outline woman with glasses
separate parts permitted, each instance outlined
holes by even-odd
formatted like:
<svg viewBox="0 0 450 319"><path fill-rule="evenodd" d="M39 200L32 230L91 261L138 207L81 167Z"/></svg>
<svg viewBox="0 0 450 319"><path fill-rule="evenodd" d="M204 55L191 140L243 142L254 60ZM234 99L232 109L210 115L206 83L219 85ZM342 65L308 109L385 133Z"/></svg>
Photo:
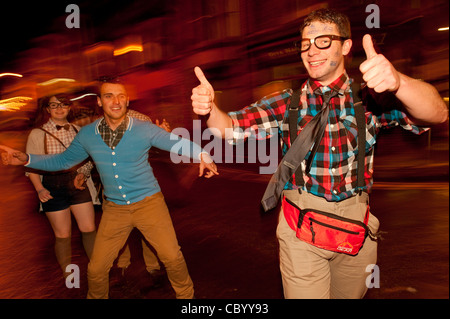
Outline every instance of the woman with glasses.
<svg viewBox="0 0 450 319"><path fill-rule="evenodd" d="M81 232L83 245L87 255L90 259L96 236L93 201L99 204L94 185L90 176L90 172L93 166L91 162L87 162L82 166L66 171L53 173L33 171L28 171L27 175L35 188L40 201L41 211L46 214L55 235L55 252L57 260L62 269L64 278L71 273L66 268L71 262L71 211ZM71 102L68 96L64 94L57 94L40 100L37 116L35 120L35 127L29 134L26 148L27 152L38 154L57 154L63 152L71 143L78 132L79 127L69 123L71 112Z"/></svg>

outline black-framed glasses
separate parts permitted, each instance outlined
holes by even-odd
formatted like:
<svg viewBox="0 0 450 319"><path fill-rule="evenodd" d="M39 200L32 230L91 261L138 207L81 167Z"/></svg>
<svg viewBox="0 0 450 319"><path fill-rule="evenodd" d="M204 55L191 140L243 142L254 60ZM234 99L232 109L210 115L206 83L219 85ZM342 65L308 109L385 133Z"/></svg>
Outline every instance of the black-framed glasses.
<svg viewBox="0 0 450 319"><path fill-rule="evenodd" d="M48 104L48 107L51 109L57 109L59 107L63 109L66 109L70 106L66 103L62 103L52 102Z"/></svg>
<svg viewBox="0 0 450 319"><path fill-rule="evenodd" d="M346 37L343 37L335 35L323 35L313 38L304 38L298 41L295 41L294 44L298 49L301 53L308 51L313 43L314 43L317 48L320 49L326 49L330 47L332 43L333 39L334 40L344 41L350 38Z"/></svg>

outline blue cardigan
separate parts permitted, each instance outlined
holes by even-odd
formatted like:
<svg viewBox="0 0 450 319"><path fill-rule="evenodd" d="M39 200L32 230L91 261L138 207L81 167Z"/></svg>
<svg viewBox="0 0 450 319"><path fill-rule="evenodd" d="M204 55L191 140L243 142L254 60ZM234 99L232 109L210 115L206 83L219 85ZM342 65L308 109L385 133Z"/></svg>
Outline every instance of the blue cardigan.
<svg viewBox="0 0 450 319"><path fill-rule="evenodd" d="M103 185L106 199L120 205L124 205L137 202L160 191L160 187L154 175L148 160L148 152L152 145L162 150L180 154L198 160L202 150L200 146L188 140L167 132L155 125L148 122L129 117L129 124L119 144L112 150L103 140L98 129L101 119L83 127L76 136L69 147L63 153L52 155L35 155L31 154L27 166L36 169L47 171L58 171L68 169L82 162L90 156L95 163Z"/></svg>

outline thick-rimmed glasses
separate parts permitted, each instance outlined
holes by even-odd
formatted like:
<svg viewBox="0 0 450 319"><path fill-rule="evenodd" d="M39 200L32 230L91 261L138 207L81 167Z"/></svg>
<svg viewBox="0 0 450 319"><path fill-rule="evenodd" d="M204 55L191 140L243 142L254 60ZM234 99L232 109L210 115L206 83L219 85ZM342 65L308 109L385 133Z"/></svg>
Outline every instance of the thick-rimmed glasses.
<svg viewBox="0 0 450 319"><path fill-rule="evenodd" d="M330 47L332 43L333 40L337 40L344 41L348 39L348 37L343 37L335 35L323 35L313 38L304 38L298 41L295 41L294 44L298 49L301 53L308 51L313 43L314 43L317 48L320 49L326 49Z"/></svg>
<svg viewBox="0 0 450 319"><path fill-rule="evenodd" d="M63 109L66 109L70 106L66 103L62 103L52 102L48 104L48 107L51 109L57 109L59 107Z"/></svg>

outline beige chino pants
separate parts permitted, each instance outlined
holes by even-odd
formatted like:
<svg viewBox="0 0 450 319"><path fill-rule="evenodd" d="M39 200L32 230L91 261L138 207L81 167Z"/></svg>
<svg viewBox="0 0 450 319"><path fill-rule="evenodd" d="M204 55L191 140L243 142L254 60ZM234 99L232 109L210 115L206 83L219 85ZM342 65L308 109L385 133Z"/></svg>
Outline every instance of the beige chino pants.
<svg viewBox="0 0 450 319"><path fill-rule="evenodd" d="M193 283L189 275L186 263L177 240L169 212L161 192L129 205L119 205L106 200L103 205L103 213L97 235L91 260L88 266L88 299L104 299L109 297L109 271L120 250L124 245L131 231L135 226L139 230L156 251L158 256L165 267L169 279L178 299L190 299L194 297Z"/></svg>
<svg viewBox="0 0 450 319"><path fill-rule="evenodd" d="M357 256L352 256L325 250L314 246L302 241L296 237L296 233L287 223L282 209L281 209L277 231L277 237L279 241L280 257L280 269L282 276L284 294L286 299L324 299L333 298L356 299L363 298L367 291L366 280L371 273L366 271L367 265L376 264L377 258L377 242L367 237L363 246ZM324 199L305 192L300 193L295 190L283 192L285 196L301 208L314 208L357 220L364 221L369 195L365 193L340 202L328 202ZM376 233L380 224L376 217L370 214L368 225L372 233Z"/></svg>

